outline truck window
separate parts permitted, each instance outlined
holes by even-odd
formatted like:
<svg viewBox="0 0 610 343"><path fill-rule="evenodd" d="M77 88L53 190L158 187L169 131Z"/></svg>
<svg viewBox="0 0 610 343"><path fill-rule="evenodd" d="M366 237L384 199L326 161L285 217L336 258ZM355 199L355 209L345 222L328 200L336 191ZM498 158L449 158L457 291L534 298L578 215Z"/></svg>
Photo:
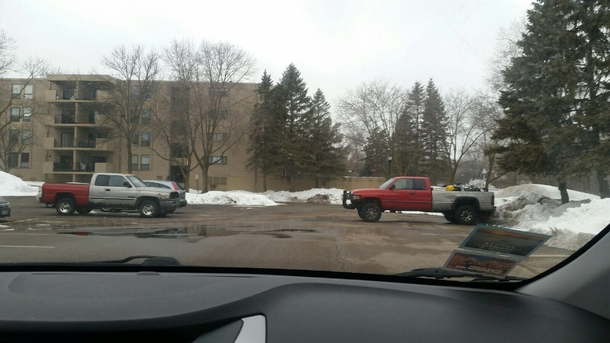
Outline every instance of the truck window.
<svg viewBox="0 0 610 343"><path fill-rule="evenodd" d="M423 180L413 180L413 184L414 188L412 189L417 190L426 190L426 182Z"/></svg>
<svg viewBox="0 0 610 343"><path fill-rule="evenodd" d="M114 175L110 176L108 185L112 187L123 187L124 182L126 182L126 180L123 176L117 175Z"/></svg>
<svg viewBox="0 0 610 343"><path fill-rule="evenodd" d="M108 186L109 184L109 175L98 175L96 178L95 182L95 186Z"/></svg>
<svg viewBox="0 0 610 343"><path fill-rule="evenodd" d="M411 179L399 179L394 185L396 190L402 190L409 189L413 189L413 180Z"/></svg>

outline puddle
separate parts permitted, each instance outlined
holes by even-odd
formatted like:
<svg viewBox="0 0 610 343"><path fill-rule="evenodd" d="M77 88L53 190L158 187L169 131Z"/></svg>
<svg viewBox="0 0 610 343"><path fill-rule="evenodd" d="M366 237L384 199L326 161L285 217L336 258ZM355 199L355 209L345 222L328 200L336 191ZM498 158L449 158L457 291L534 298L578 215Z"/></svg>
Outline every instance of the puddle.
<svg viewBox="0 0 610 343"><path fill-rule="evenodd" d="M56 228L56 234L60 234L80 236L95 236L118 237L155 238L166 238L170 239L208 237L236 235L242 233L241 231L228 231L221 227L171 227L149 228L120 227L108 228L90 228L86 229L70 228Z"/></svg>

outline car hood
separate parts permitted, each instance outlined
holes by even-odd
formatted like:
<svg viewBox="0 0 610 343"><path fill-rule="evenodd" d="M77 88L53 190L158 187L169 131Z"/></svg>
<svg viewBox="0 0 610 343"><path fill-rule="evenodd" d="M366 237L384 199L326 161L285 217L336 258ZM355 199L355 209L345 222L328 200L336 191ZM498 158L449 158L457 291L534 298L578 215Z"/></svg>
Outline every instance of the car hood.
<svg viewBox="0 0 610 343"><path fill-rule="evenodd" d="M383 191L386 189L374 188L365 188L363 189L357 189L352 191L352 194L367 194L378 193Z"/></svg>
<svg viewBox="0 0 610 343"><path fill-rule="evenodd" d="M169 194L177 191L169 189L156 187L139 187L138 190L140 192L154 193Z"/></svg>

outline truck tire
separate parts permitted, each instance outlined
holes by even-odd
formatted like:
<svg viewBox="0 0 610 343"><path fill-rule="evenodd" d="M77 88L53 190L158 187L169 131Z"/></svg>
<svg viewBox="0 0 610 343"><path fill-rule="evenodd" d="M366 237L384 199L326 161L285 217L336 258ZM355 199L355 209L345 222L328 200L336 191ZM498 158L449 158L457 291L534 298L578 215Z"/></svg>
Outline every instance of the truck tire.
<svg viewBox="0 0 610 343"><path fill-rule="evenodd" d="M146 218L154 218L158 216L159 216L160 212L158 203L155 201L147 199L145 199L140 203L139 210L140 216Z"/></svg>
<svg viewBox="0 0 610 343"><path fill-rule="evenodd" d="M359 216L365 221L368 222L375 222L379 220L381 216L382 212L381 208L377 203L373 202L367 202L358 209Z"/></svg>
<svg viewBox="0 0 610 343"><path fill-rule="evenodd" d="M108 207L103 207L99 209L103 212L111 212L112 210L112 208Z"/></svg>
<svg viewBox="0 0 610 343"><path fill-rule="evenodd" d="M452 223L456 223L456 222L455 218L454 213L448 212L443 212L443 214L446 220Z"/></svg>
<svg viewBox="0 0 610 343"><path fill-rule="evenodd" d="M80 208L76 209L76 211L77 212L81 215L85 215L91 212L91 208Z"/></svg>
<svg viewBox="0 0 610 343"><path fill-rule="evenodd" d="M478 214L476 209L472 206L467 205L459 206L454 215L456 223L463 225L472 225L476 223Z"/></svg>
<svg viewBox="0 0 610 343"><path fill-rule="evenodd" d="M59 215L72 215L75 211L75 206L74 202L72 198L66 197L67 198L62 198L57 201L56 201L55 205L56 211Z"/></svg>

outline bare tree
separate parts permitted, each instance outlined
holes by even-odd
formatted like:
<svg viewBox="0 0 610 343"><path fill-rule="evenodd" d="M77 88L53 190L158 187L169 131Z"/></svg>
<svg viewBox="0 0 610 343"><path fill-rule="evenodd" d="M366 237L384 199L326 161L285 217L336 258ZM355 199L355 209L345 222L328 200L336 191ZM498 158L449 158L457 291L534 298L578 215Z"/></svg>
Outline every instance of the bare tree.
<svg viewBox="0 0 610 343"><path fill-rule="evenodd" d="M141 128L148 122L144 115L145 111L149 110L150 102L157 90L158 82L161 73L160 56L154 49L146 54L144 46L136 45L130 51L124 46L116 46L111 54L102 58L102 64L113 72L118 81L114 89L109 92L109 99L103 99L114 105L114 109L106 113L105 119L112 128L113 135L110 139L124 139L127 155L127 172L132 173L132 150Z"/></svg>
<svg viewBox="0 0 610 343"><path fill-rule="evenodd" d="M170 73L170 77L173 83L169 88L165 87L159 92L153 105L153 132L158 144L152 147L153 151L161 158L178 167L184 177L185 188L190 189L189 181L191 172L200 166L195 156L195 150L198 146L199 133L201 126L190 101L197 87L199 64L199 59L197 50L191 41L183 41L173 40L163 52L163 58Z"/></svg>
<svg viewBox="0 0 610 343"><path fill-rule="evenodd" d="M339 100L338 113L343 130L344 136L349 145L360 147L361 150L365 145L369 136L375 132L382 132L386 134L390 149L388 153L390 156L394 155L394 133L396 129L396 125L404 109L407 96L407 92L400 87L395 85L391 85L388 80L379 79L367 83L363 83L355 89L350 91Z"/></svg>
<svg viewBox="0 0 610 343"><path fill-rule="evenodd" d="M256 101L256 92L250 92L240 94L237 89L238 84L249 79L255 71L255 60L248 53L238 46L223 42L216 43L203 41L197 51L198 61L197 78L192 91L193 96L191 104L195 112L196 122L198 126L198 148L194 150L194 154L202 173L203 183L203 192L207 192L209 187L208 182L209 169L211 165L224 162L226 152L239 143L246 134L249 121L247 114L251 109L248 103Z"/></svg>
<svg viewBox="0 0 610 343"><path fill-rule="evenodd" d="M521 47L517 44L526 30L527 19L525 17L520 20L512 22L507 28L503 28L498 32L496 45L494 50L494 54L488 62L488 72L487 83L491 90L497 93L504 89L503 71L510 65L512 58L521 55L522 51Z"/></svg>
<svg viewBox="0 0 610 343"><path fill-rule="evenodd" d="M9 161L11 154L20 154L32 141L31 133L33 132L32 126L34 120L41 120L44 124L46 117L45 106L30 95L25 92L32 87L36 79L46 75L48 68L48 64L45 60L37 58L31 58L19 64L12 52L16 47L15 42L0 29L0 77L9 72L13 72L24 77L17 85L6 84L0 85L0 156L1 170L9 172L12 166ZM12 112L14 107L18 112L17 117ZM18 127L14 121L22 122ZM24 132L30 132L29 138Z"/></svg>
<svg viewBox="0 0 610 343"><path fill-rule="evenodd" d="M455 177L458 170L466 161L468 154L474 150L479 142L479 140L484 133L483 129L479 124L474 112L479 99L475 96L462 89L450 91L445 97L444 102L449 121L448 130L450 161L449 159L450 171L450 177L449 184L455 183Z"/></svg>
<svg viewBox="0 0 610 343"><path fill-rule="evenodd" d="M255 62L253 58L239 47L226 43L214 43L203 41L198 48L190 41L173 40L163 51L163 58L170 72L172 84L159 95L153 105L154 131L160 144L153 149L157 155L180 169L185 179L185 186L189 187L190 176L193 170L200 167L202 174L202 188L205 193L209 189L208 181L209 167L214 164L223 163L228 150L237 145L247 132L248 116L248 102L255 102L255 93L239 93L236 88L253 74Z"/></svg>

